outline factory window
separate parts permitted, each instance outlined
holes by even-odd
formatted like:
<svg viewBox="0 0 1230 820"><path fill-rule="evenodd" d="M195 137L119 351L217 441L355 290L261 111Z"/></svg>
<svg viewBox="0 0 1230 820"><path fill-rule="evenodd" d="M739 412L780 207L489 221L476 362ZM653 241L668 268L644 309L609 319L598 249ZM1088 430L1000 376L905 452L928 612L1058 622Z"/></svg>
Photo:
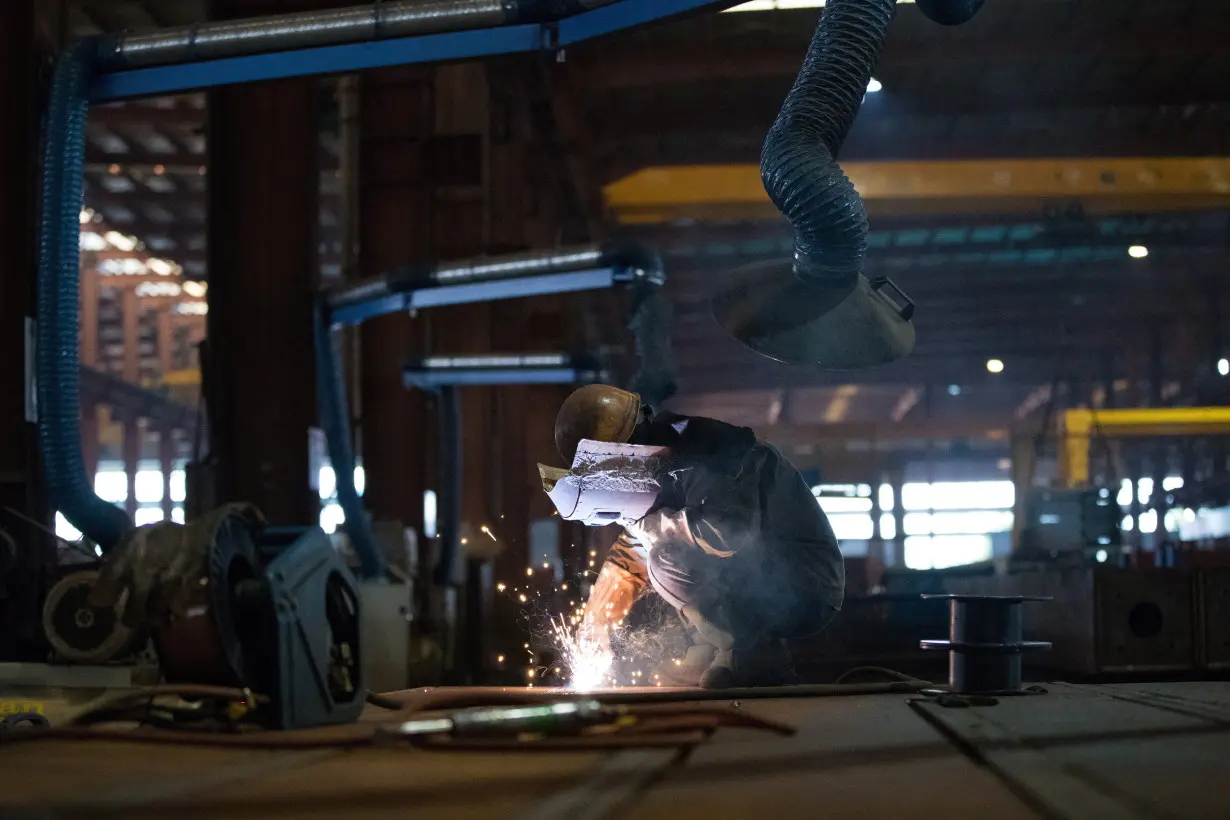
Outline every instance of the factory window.
<svg viewBox="0 0 1230 820"><path fill-rule="evenodd" d="M336 503L325 504L320 515L320 526L326 533L334 533L345 522L345 515L340 505Z"/></svg>
<svg viewBox="0 0 1230 820"><path fill-rule="evenodd" d="M141 469L137 472L135 480L135 492L138 503L157 503L162 501L164 491L162 470Z"/></svg>
<svg viewBox="0 0 1230 820"><path fill-rule="evenodd" d="M125 473L122 469L118 470L110 469L100 470L95 475L94 485L95 493L105 501L112 503L124 503L127 499L127 478Z"/></svg>
<svg viewBox="0 0 1230 820"><path fill-rule="evenodd" d="M319 468L318 479L319 496L324 502L335 498L337 491L336 476L332 466L326 465ZM354 473L354 482L357 493L362 496L365 489L365 472L363 466L356 466Z"/></svg>
<svg viewBox="0 0 1230 820"><path fill-rule="evenodd" d="M163 512L160 507L139 507L136 512L134 522L138 526L160 522L164 520Z"/></svg>
<svg viewBox="0 0 1230 820"><path fill-rule="evenodd" d="M871 516L867 514L849 513L827 515L836 536L839 540L866 540L872 538L873 530Z"/></svg>
<svg viewBox="0 0 1230 820"><path fill-rule="evenodd" d="M1148 504L1152 496L1153 482L1152 478L1141 478L1138 483L1137 496L1140 504ZM1122 479L1117 499L1117 503L1124 507L1130 506L1132 502L1131 491L1131 479ZM1183 479L1178 476L1168 476L1163 481L1163 490L1168 491L1183 488Z"/></svg>
<svg viewBox="0 0 1230 820"><path fill-rule="evenodd" d="M992 554L992 541L989 535L962 534L958 535L914 536L905 538L904 551L905 564L908 568L917 570L930 569L941 569L991 560Z"/></svg>
<svg viewBox="0 0 1230 820"><path fill-rule="evenodd" d="M435 538L437 534L438 518L438 501L437 496L434 490L427 490L424 492L423 505L424 527L424 534L427 539Z"/></svg>
<svg viewBox="0 0 1230 820"><path fill-rule="evenodd" d="M991 481L924 483L913 482L904 484L902 490L902 504L906 511L997 509L1012 509L1015 499L1015 489L1012 481Z"/></svg>
<svg viewBox="0 0 1230 820"><path fill-rule="evenodd" d="M1013 524L1013 513L1009 510L968 510L964 511L928 513L924 512L909 512L904 517L904 531L907 536L934 535L988 534L1011 531Z"/></svg>
<svg viewBox="0 0 1230 820"><path fill-rule="evenodd" d="M890 513L881 514L880 523L880 534L882 539L890 540L896 538L896 521L894 516Z"/></svg>
<svg viewBox="0 0 1230 820"><path fill-rule="evenodd" d="M58 537L67 541L77 541L82 537L82 533L73 526L61 513L57 512L55 516L55 532Z"/></svg>

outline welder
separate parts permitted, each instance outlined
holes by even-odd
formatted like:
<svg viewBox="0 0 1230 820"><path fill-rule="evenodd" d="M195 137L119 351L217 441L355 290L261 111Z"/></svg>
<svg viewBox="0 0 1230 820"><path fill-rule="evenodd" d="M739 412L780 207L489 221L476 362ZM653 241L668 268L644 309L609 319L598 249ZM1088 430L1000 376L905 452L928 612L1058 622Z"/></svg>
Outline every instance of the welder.
<svg viewBox="0 0 1230 820"><path fill-rule="evenodd" d="M700 638L688 661L700 663L698 683L705 688L782 685L797 681L787 641L820 633L840 609L844 592L844 565L832 528L803 477L775 448L757 440L752 430L712 419L652 411L637 394L604 385L589 385L574 392L563 404L556 419L555 440L560 453L570 465L582 439L667 447L656 470L662 488L648 514L625 527L608 554L587 601L582 627L605 642L641 593L651 590L672 605Z"/></svg>

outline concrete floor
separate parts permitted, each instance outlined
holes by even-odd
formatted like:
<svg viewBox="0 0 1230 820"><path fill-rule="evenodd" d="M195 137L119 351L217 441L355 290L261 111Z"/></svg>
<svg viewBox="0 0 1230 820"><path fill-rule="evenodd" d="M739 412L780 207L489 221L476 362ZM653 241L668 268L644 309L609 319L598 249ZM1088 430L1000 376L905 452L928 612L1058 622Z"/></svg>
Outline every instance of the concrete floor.
<svg viewBox="0 0 1230 820"><path fill-rule="evenodd" d="M274 752L73 741L47 741L0 748L0 806L54 808L56 817L299 818L635 818L641 820L784 818L1230 818L1230 683L1183 683L1080 686L1055 683L1045 695L1003 699L996 706L956 709L902 694L843 697L744 699L738 709L795 725L799 733L788 738L740 729L721 729L713 740L684 755L672 750L550 753L449 753L394 749Z"/></svg>

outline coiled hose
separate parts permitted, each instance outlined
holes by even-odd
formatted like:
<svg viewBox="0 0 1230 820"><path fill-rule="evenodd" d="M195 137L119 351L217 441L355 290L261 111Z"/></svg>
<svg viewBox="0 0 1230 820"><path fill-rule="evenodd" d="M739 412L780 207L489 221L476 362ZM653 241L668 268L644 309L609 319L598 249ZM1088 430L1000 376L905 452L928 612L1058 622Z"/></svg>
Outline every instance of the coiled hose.
<svg viewBox="0 0 1230 820"><path fill-rule="evenodd" d="M385 560L376 545L373 528L354 483L355 462L349 420L349 408L342 376L342 369L325 302L322 298L317 302L314 319L314 339L318 411L335 477L339 503L344 513L347 534L360 563L360 577L367 579L378 579L384 577Z"/></svg>
<svg viewBox="0 0 1230 820"><path fill-rule="evenodd" d="M73 46L60 55L55 68L47 117L39 246L36 365L39 439L49 497L54 508L105 552L113 548L133 525L124 511L97 496L86 473L80 431L79 370L79 216L84 200L83 183L88 92L92 61L92 44L87 41Z"/></svg>
<svg viewBox="0 0 1230 820"><path fill-rule="evenodd" d="M761 159L762 180L769 196L795 230L795 274L803 281L844 293L854 290L866 250L868 225L862 198L835 160L858 112L894 12L895 0L831 0L826 6L798 76L766 140Z"/></svg>

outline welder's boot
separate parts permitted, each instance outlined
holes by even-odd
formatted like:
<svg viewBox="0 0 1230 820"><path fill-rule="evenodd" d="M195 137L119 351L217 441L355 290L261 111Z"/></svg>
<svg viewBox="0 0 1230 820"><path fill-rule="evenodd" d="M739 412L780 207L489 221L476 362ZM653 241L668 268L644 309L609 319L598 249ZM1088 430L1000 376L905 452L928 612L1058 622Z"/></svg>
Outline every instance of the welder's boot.
<svg viewBox="0 0 1230 820"><path fill-rule="evenodd" d="M763 633L736 634L702 615L699 611L689 607L683 610L684 617L696 628L702 639L714 646L717 651L709 668L701 675L699 683L702 688L715 689L790 685L798 682L792 659L785 642Z"/></svg>

